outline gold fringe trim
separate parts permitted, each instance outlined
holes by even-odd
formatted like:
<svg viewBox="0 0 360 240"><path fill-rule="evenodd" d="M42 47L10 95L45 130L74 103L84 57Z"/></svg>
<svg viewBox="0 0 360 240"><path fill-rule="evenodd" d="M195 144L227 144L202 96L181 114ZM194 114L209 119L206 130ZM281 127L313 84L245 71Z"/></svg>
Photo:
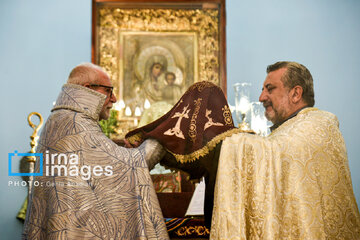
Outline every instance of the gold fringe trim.
<svg viewBox="0 0 360 240"><path fill-rule="evenodd" d="M174 155L174 156L178 162L183 163L193 162L203 156L207 155L210 151L214 149L219 142L223 140L227 137L232 135L236 133L240 133L245 132L238 128L234 128L220 134L215 137L208 142L205 146L200 149L196 151L186 155L176 154L167 149L167 151Z"/></svg>

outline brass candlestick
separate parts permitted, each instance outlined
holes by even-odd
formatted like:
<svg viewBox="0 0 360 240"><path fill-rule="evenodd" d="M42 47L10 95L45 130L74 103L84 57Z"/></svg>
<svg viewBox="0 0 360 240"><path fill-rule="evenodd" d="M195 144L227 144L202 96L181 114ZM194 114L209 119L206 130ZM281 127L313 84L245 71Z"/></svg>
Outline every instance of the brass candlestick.
<svg viewBox="0 0 360 240"><path fill-rule="evenodd" d="M31 148L30 153L36 153L35 151L37 144L38 139L39 137L37 134L43 123L43 118L40 113L35 112L31 112L28 116L28 122L29 124L34 130L33 134L30 137L31 141L30 144ZM34 156L27 156L27 160L29 163L29 173L34 173L34 168L36 160L36 157ZM28 192L29 196L30 196L32 189L32 185L34 177L32 174L30 174L29 179L29 187ZM38 117L40 121L38 125L36 125L31 121L31 117L34 115L38 116Z"/></svg>

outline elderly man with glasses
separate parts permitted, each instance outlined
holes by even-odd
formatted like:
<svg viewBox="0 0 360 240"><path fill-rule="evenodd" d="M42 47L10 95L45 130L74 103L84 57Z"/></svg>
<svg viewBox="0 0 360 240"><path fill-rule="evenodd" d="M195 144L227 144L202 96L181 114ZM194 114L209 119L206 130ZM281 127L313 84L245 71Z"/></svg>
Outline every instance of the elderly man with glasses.
<svg viewBox="0 0 360 240"><path fill-rule="evenodd" d="M103 134L97 121L109 118L109 112L116 100L110 78L100 67L90 63L85 63L77 66L71 71L67 83L63 87L41 134L37 153L43 153L43 175L35 178L33 189L30 199L23 235L23 239L169 239L159 204L150 176L149 169L166 154L163 148L156 140L148 140L136 148L129 149L118 146ZM35 172L39 172L39 160L35 168Z"/></svg>

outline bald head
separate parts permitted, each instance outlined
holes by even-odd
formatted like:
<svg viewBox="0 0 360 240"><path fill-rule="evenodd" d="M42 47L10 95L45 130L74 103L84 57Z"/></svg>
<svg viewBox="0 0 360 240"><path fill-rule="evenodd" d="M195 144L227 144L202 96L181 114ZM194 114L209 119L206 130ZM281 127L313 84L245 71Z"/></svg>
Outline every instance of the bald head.
<svg viewBox="0 0 360 240"><path fill-rule="evenodd" d="M71 72L68 78L67 83L75 84L84 86L86 84L97 84L99 79L105 74L106 76L106 74L103 69L99 66L91 63L82 63L75 67Z"/></svg>
<svg viewBox="0 0 360 240"><path fill-rule="evenodd" d="M106 98L99 116L100 120L109 118L110 109L112 108L113 103L115 103L117 99L116 98L112 91L113 87L110 79L108 75L100 66L90 63L82 63L74 68L71 72L68 79L67 83L75 84L80 85L86 87L103 94L107 97Z"/></svg>

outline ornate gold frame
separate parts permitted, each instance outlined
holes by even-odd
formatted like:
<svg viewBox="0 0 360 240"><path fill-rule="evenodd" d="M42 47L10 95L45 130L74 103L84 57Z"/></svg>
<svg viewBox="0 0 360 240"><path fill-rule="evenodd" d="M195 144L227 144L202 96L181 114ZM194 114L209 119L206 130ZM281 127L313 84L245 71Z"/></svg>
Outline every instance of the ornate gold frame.
<svg viewBox="0 0 360 240"><path fill-rule="evenodd" d="M225 0L124 0L93 0L92 48L92 61L101 66L109 73L114 85L115 93L119 100L123 98L123 80L124 68L122 52L121 34L126 32L141 33L157 33L178 34L191 33L196 35L196 63L194 81L210 81L221 87L226 95L226 88L225 23Z"/></svg>

